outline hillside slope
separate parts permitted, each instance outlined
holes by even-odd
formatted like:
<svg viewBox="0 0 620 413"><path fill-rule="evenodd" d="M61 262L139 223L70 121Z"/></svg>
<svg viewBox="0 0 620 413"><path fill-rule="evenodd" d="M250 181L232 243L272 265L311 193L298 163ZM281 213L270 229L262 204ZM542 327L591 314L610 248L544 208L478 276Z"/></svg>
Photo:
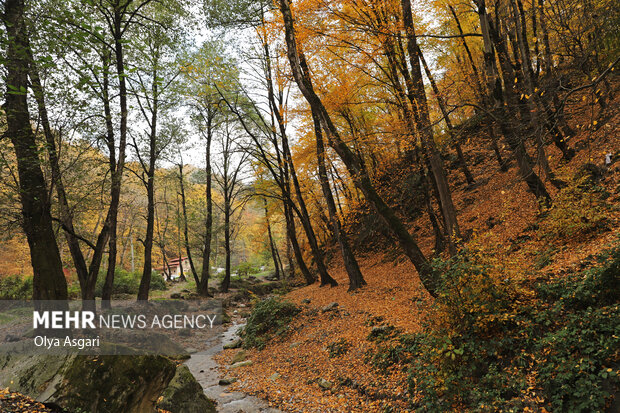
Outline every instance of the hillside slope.
<svg viewBox="0 0 620 413"><path fill-rule="evenodd" d="M347 293L347 276L341 261L335 258L329 272L341 284L334 288L320 287L316 284L293 291L285 296L303 309L291 324L288 335L274 340L262 351L251 350L248 357L253 361L252 365L234 372L240 379L233 387L265 398L286 411L304 412L403 411L410 406L407 394L407 372L395 367L382 372L368 360L389 336L399 333L416 333L443 321L432 300L422 289L412 264L401 257L395 260L392 251L376 251L359 258L368 286L354 293ZM478 251L497 269L492 275L519 285L527 285L541 277L556 279L591 265L596 254L611 246L620 234L620 137L620 115L616 114L603 124L594 125L575 114L571 121L580 134L569 143L577 149L577 156L564 165L556 147L547 146L550 163L561 179L584 190L579 200L571 196L570 188L559 193L554 187L555 209L542 215L535 200L518 178L514 161L507 172L501 172L487 148L465 146L468 158L480 160L471 167L478 184L473 189L467 188L463 179L457 172L451 171L450 181L463 233L468 234L467 248ZM412 226L426 254L430 253L434 242L427 218L423 216ZM587 170L601 172L590 182L583 182L585 164L597 165ZM615 161L608 169L603 166L606 153L612 153ZM227 365L237 350L228 350L220 359Z"/></svg>

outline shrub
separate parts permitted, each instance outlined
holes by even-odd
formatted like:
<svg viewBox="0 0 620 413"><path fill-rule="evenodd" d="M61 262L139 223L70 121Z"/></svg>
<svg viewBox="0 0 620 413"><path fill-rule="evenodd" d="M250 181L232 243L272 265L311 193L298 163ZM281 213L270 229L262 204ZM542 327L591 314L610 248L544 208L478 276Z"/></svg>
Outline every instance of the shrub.
<svg viewBox="0 0 620 413"><path fill-rule="evenodd" d="M141 274L137 273L133 273L117 268L115 274L112 292L113 295L122 294L137 294L140 282ZM97 281L95 290L95 294L97 297L101 297L106 276L106 272L100 271Z"/></svg>
<svg viewBox="0 0 620 413"><path fill-rule="evenodd" d="M618 351L620 345L620 243L600 256L595 267L557 279L538 282L531 290L518 290L516 285L495 281L490 275L492 269L482 263L478 253L466 251L447 261L434 263L443 276L437 304L441 318L422 333L393 339L368 358L381 371L404 364L409 366L409 390L416 408L423 411L522 411L526 409L570 412L603 411L612 394L618 391Z"/></svg>
<svg viewBox="0 0 620 413"><path fill-rule="evenodd" d="M245 348L254 348L262 349L268 340L275 336L280 336L286 334L290 323L295 315L299 313L300 309L290 302L276 298L268 298L256 303L242 333Z"/></svg>
<svg viewBox="0 0 620 413"><path fill-rule="evenodd" d="M117 268L115 271L114 283L112 293L113 295L124 294L132 295L137 294L139 287L142 274L137 272L133 273ZM151 277L150 290L166 290L167 288L165 281L161 275L155 272L153 272ZM100 298L102 294L103 285L105 281L106 273L102 271L99 275L95 290L95 295Z"/></svg>
<svg viewBox="0 0 620 413"><path fill-rule="evenodd" d="M350 345L346 339L342 338L338 340L329 344L327 347L329 357L332 358L346 354L350 350Z"/></svg>
<svg viewBox="0 0 620 413"><path fill-rule="evenodd" d="M0 278L0 300L28 300L32 298L33 290L33 278L29 276L12 275L4 278Z"/></svg>
<svg viewBox="0 0 620 413"><path fill-rule="evenodd" d="M153 272L151 278L150 289L153 290L160 290L162 291L167 289L167 286L164 279L159 273Z"/></svg>
<svg viewBox="0 0 620 413"><path fill-rule="evenodd" d="M259 272L258 268L257 268L250 263L248 262L242 262L233 270L236 271L239 276L251 274L256 274Z"/></svg>
<svg viewBox="0 0 620 413"><path fill-rule="evenodd" d="M544 238L559 239L585 236L598 230L606 228L608 220L603 199L598 192L598 188L590 183L587 176L573 179L566 188L562 189L554 199L552 206L545 210L546 216L540 224L539 234Z"/></svg>
<svg viewBox="0 0 620 413"><path fill-rule="evenodd" d="M395 366L407 366L411 363L413 354L417 352L417 344L415 335L404 334L397 337L397 339L379 347L377 351L368 353L366 358L366 362L370 363L381 372L388 373L391 368Z"/></svg>

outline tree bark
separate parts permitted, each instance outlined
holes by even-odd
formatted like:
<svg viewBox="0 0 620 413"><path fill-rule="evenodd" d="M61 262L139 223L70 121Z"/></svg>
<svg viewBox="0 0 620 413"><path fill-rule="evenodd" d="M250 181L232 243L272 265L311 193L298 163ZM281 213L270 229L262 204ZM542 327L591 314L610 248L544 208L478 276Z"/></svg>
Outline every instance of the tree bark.
<svg viewBox="0 0 620 413"><path fill-rule="evenodd" d="M5 97L5 107L7 126L7 133L14 147L17 162L22 209L23 227L29 245L33 275L33 300L66 300L68 296L66 280L64 276L60 254L52 226L52 221L46 185L41 167L35 138L30 122L27 99L29 61L27 52L28 44L28 37L25 19L25 6L23 0L6 0L4 6L3 20L7 31L8 42L5 61L6 77L7 91Z"/></svg>
<svg viewBox="0 0 620 413"><path fill-rule="evenodd" d="M332 192L330 186L325 163L325 159L326 155L323 140L322 131L318 117L313 112L313 118L315 133L319 180L327 207L331 229L339 244L349 279L349 287L348 291L353 291L367 284L366 283L350 245L348 238L341 225Z"/></svg>
<svg viewBox="0 0 620 413"><path fill-rule="evenodd" d="M191 271L197 287L200 283L200 282L193 262L189 240L188 223L185 192L184 181L183 166L182 162L178 165L179 169L179 181L181 196L181 203L183 218L183 223L184 243L186 252L190 266Z"/></svg>
<svg viewBox="0 0 620 413"><path fill-rule="evenodd" d="M205 190L206 202L205 239L202 260L202 266L200 283L197 285L198 289L198 294L204 297L210 296L208 289L208 283L210 276L210 268L211 246L212 237L213 217L212 186L211 151L213 117L211 113L207 113L207 135L205 151L205 158L206 186Z"/></svg>
<svg viewBox="0 0 620 413"><path fill-rule="evenodd" d="M290 150L288 144L288 139L286 134L282 134L283 152L286 161L289 165L289 170L296 196L299 208L294 211L299 212L299 217L309 242L314 259L318 269L321 286L328 285L337 287L338 283L329 274L325 264L324 256L318 245L315 232L314 232L297 177Z"/></svg>
<svg viewBox="0 0 620 413"><path fill-rule="evenodd" d="M112 171L111 198L110 207L108 211L108 217L109 237L108 244L109 248L108 267L102 294L102 308L109 308L116 266L117 244L117 226L118 208L120 200L121 183L124 170L125 160L125 154L127 138L127 122L128 114L127 93L126 76L125 71L122 22L124 13L118 8L114 10L113 21L113 27L114 49L116 64L116 68L119 81L120 118L119 139L119 152L118 161ZM115 151L112 144L112 153Z"/></svg>
<svg viewBox="0 0 620 413"><path fill-rule="evenodd" d="M430 82L439 107L445 122L452 142L453 142L459 161L459 165L468 185L473 185L475 181L468 167L460 144L457 139L450 117L449 113L431 72L421 51L418 46L419 58L424 68L426 75Z"/></svg>
<svg viewBox="0 0 620 413"><path fill-rule="evenodd" d="M147 192L147 225L144 244L144 263L142 277L139 287L137 299L140 301L144 301L148 300L152 270L152 253L154 234L155 206L155 188L154 184L157 153L157 131L158 109L159 98L158 95L157 70L153 71L153 84L152 89L153 97L149 137L149 164L146 172L147 176L146 186Z"/></svg>
<svg viewBox="0 0 620 413"><path fill-rule="evenodd" d="M265 198L263 198L263 202L265 214L265 218L267 226L268 239L273 262L274 264L274 270L275 274L274 275L276 279L281 279L281 273L279 264L278 259L278 254L276 246L274 240L271 228L269 217L269 213L267 205L267 202Z"/></svg>
<svg viewBox="0 0 620 413"><path fill-rule="evenodd" d="M415 98L418 107L420 124L418 128L423 146L428 151L432 174L436 183L439 195L440 203L448 236L448 240L451 253L456 253L455 241L460 237L460 231L444 166L434 140L426 96L420 66L420 58L412 15L411 4L410 0L401 0L401 4L407 40L407 48L412 72L411 83L407 85Z"/></svg>
<svg viewBox="0 0 620 413"><path fill-rule="evenodd" d="M30 65L29 75L34 96L37 103L40 121L43 127L46 144L50 165L52 182L51 185L56 188L62 224L70 253L72 257L78 278L82 291L82 297L86 299L86 288L88 277L88 270L84 256L79 244L79 240L76 234L63 180L60 167L59 158L54 135L49 121L42 83L40 79L36 62L29 44L28 45L27 52Z"/></svg>
<svg viewBox="0 0 620 413"><path fill-rule="evenodd" d="M474 78L476 86L475 90L477 91L484 106L488 106L488 96L484 89L479 71L476 64L473 59L472 54L465 37L461 37L462 44L466 52L470 66L474 74ZM500 170L504 172L508 170L507 163L502 157L501 152L497 143L497 139L493 128L492 119L488 119L487 126L486 126L489 137L491 141L491 146L500 167ZM452 6L448 6L454 18L459 32L461 36L464 34L459 18Z"/></svg>
<svg viewBox="0 0 620 413"><path fill-rule="evenodd" d="M231 247L230 243L231 237L230 229L231 203L228 193L228 188L226 184L223 189L224 189L224 238L225 260L225 275L220 288L222 292L228 292L230 284L231 274ZM228 177L224 177L225 181Z"/></svg>

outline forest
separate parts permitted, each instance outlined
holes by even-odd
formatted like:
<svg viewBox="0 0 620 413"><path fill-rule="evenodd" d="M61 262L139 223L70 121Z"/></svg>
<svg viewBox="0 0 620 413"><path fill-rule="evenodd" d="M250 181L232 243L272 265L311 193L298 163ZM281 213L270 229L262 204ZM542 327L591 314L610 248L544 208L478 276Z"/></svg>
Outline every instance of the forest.
<svg viewBox="0 0 620 413"><path fill-rule="evenodd" d="M78 302L83 310L114 311L115 300L144 304L169 300L221 306L220 341L207 343L193 330L171 338L186 355L35 356L26 370L23 360L0 348L0 411L127 412L403 412L407 411L620 412L620 121L617 73L620 65L620 3L607 0L2 0L0 153L0 302ZM0 343L25 342L32 337L15 335L15 311L0 315ZM92 379L87 387L73 376L78 370ZM98 368L86 362L104 360Z"/></svg>

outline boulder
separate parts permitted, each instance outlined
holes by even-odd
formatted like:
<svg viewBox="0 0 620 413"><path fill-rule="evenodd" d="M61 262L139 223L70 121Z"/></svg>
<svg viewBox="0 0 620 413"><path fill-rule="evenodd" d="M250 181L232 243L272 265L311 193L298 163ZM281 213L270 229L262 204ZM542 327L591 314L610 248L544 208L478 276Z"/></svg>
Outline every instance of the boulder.
<svg viewBox="0 0 620 413"><path fill-rule="evenodd" d="M215 412L213 405L204 395L202 389L184 365L181 371L177 372L177 362L162 356L144 356L138 355L128 356L38 355L14 353L0 355L0 384L50 405L56 405L68 411L85 411L93 413L115 412L138 413L156 411L157 400L174 400L165 408L173 413L188 412Z"/></svg>
<svg viewBox="0 0 620 413"><path fill-rule="evenodd" d="M241 339L238 339L234 341L223 346L224 349L234 349L239 348L242 346L243 342Z"/></svg>
<svg viewBox="0 0 620 413"><path fill-rule="evenodd" d="M94 413L112 411L135 413L155 410L155 403L159 396L165 389L175 374L176 366L174 362L162 356L133 356L129 357L109 356L76 356L72 361L63 367L60 383L56 386L56 390L46 401L55 403L69 411L88 411Z"/></svg>
<svg viewBox="0 0 620 413"><path fill-rule="evenodd" d="M162 394L160 400L157 404L157 408L176 413L215 413L216 410L214 401L206 397L200 385L185 365L181 365L176 368L176 373Z"/></svg>
<svg viewBox="0 0 620 413"><path fill-rule="evenodd" d="M244 361L238 362L230 366L231 369L235 369L241 367L250 366L253 364L251 360L246 360Z"/></svg>
<svg viewBox="0 0 620 413"><path fill-rule="evenodd" d="M245 360L247 356L247 353L243 350L239 350L234 356L231 362L231 364L235 364L241 362Z"/></svg>

